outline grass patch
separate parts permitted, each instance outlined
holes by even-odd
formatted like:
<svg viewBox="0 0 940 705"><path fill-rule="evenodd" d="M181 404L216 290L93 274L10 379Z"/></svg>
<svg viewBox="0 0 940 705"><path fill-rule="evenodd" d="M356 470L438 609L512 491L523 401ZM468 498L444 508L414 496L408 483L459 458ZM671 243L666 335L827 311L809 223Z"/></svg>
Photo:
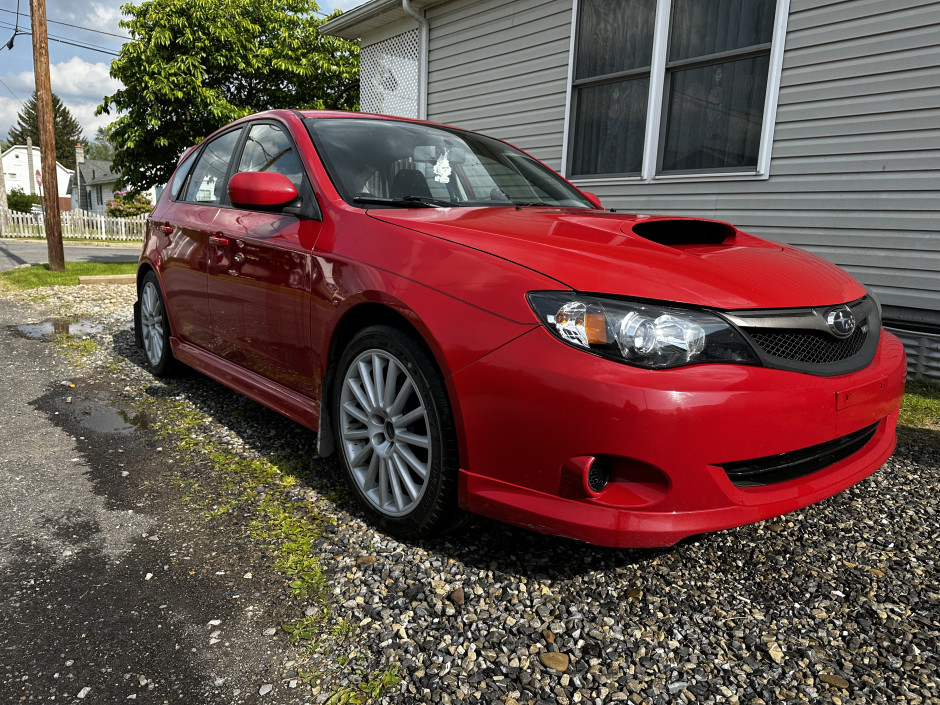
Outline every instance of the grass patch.
<svg viewBox="0 0 940 705"><path fill-rule="evenodd" d="M326 705L360 705L374 701L386 692L398 685L401 680L399 676L397 667L392 667L357 685L344 686L334 691L326 701Z"/></svg>
<svg viewBox="0 0 940 705"><path fill-rule="evenodd" d="M69 335L61 334L56 337L56 341L59 346L69 357L74 364L83 364L89 357L93 355L99 346L92 340L79 338Z"/></svg>
<svg viewBox="0 0 940 705"><path fill-rule="evenodd" d="M934 382L920 381L908 383L903 397L899 419L899 423L906 426L917 428L940 429L940 384Z"/></svg>
<svg viewBox="0 0 940 705"><path fill-rule="evenodd" d="M48 264L37 265L0 272L0 286L10 289L31 289L48 286L64 286L77 285L80 276L133 274L137 268L137 263L69 262L65 262L65 272L55 272L50 269Z"/></svg>
<svg viewBox="0 0 940 705"><path fill-rule="evenodd" d="M272 568L284 577L285 591L296 601L313 607L293 620L282 623L281 628L319 664L323 671L298 671L298 678L336 705L372 702L401 682L397 665L381 671L375 669L375 660L368 649L354 643L358 625L338 616L329 593L328 579L315 552L325 526L333 520L321 515L297 488L308 469L303 461L293 457L272 456L247 458L210 438L206 415L179 396L153 396L140 403L141 411L153 420L151 427L157 437L185 452L201 453L217 471L209 482L203 483L179 475L174 478L185 492L184 501L204 514L206 521L217 521L234 512L249 518L247 533L253 541L266 547ZM339 673L352 677L356 684L336 688L331 685L339 680Z"/></svg>

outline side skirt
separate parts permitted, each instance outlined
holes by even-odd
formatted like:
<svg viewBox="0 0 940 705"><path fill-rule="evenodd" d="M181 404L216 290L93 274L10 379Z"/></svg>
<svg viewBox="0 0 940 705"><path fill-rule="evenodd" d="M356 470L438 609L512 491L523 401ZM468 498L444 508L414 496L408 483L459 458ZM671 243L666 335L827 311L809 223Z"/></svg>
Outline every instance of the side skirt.
<svg viewBox="0 0 940 705"><path fill-rule="evenodd" d="M219 357L173 337L171 343L173 354L178 360L226 386L289 418L314 431L318 431L320 416L320 402L309 398L255 373L235 365Z"/></svg>

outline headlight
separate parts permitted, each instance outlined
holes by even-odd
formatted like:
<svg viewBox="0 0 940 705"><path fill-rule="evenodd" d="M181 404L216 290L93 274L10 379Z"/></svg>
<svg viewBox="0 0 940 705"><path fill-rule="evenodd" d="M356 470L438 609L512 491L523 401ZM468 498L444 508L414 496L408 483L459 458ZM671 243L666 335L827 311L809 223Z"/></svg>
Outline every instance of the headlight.
<svg viewBox="0 0 940 705"><path fill-rule="evenodd" d="M665 368L707 362L760 364L756 355L740 334L727 322L716 314L664 305L563 292L531 292L527 298L539 319L551 333L566 343L624 363L649 368Z"/></svg>

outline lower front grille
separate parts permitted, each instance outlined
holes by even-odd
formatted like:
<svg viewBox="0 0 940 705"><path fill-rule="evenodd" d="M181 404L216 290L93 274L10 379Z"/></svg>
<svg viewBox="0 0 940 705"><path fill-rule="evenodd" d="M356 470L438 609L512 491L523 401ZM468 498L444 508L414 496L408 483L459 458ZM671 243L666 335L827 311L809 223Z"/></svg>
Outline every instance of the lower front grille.
<svg viewBox="0 0 940 705"><path fill-rule="evenodd" d="M871 441L878 427L878 423L835 440L810 447L773 456L724 464L720 465L734 485L740 487L750 487L770 485L802 477L823 469L849 457L859 451Z"/></svg>

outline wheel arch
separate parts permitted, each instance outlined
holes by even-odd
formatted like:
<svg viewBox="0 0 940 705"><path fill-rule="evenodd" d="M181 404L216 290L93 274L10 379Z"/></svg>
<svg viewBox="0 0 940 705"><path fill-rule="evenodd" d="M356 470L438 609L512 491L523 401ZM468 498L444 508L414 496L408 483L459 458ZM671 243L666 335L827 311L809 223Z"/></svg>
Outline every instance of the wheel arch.
<svg viewBox="0 0 940 705"><path fill-rule="evenodd" d="M422 346L442 377L457 433L457 444L458 460L463 457L463 435L461 431L461 415L458 402L450 383L450 372L437 341L415 316L404 313L402 306L382 301L365 300L356 304L343 313L333 329L328 348L328 355L322 385L318 434L318 455L327 456L335 452L335 444L331 411L335 384L336 367L343 352L355 335L368 326L383 325L393 327L409 335Z"/></svg>
<svg viewBox="0 0 940 705"><path fill-rule="evenodd" d="M149 272L153 272L157 278L158 282L160 282L160 277L156 267L150 261L145 259L140 262L136 274L136 286L138 293L139 293L143 280Z"/></svg>

